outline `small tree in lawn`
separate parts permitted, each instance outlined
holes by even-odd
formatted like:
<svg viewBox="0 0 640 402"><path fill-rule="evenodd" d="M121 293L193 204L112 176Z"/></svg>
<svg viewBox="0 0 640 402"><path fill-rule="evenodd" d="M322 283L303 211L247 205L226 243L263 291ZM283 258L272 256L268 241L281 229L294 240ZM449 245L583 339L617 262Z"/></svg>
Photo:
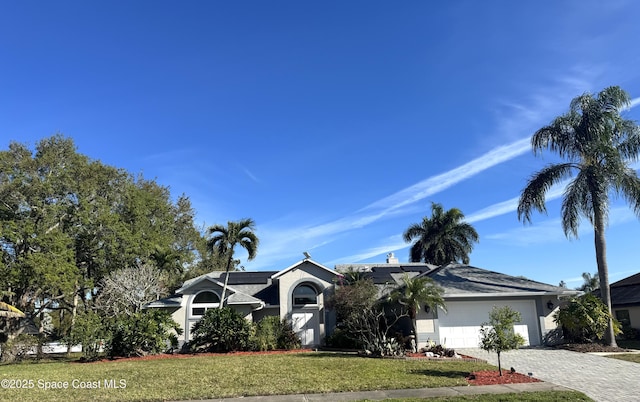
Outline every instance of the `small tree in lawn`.
<svg viewBox="0 0 640 402"><path fill-rule="evenodd" d="M502 375L500 358L501 352L516 349L520 346L524 345L525 341L521 335L515 333L514 328L515 323L521 321L521 316L519 312L513 310L508 306L500 308L494 307L489 316L490 319L488 323L483 323L480 330L481 338L480 347L489 352L493 351L497 353L499 373L501 377Z"/></svg>

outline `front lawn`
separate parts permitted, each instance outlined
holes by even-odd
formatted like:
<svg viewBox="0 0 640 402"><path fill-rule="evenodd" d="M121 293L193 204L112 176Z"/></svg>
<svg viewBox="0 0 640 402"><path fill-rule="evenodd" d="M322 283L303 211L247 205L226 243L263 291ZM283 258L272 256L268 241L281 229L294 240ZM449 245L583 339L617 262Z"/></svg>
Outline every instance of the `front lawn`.
<svg viewBox="0 0 640 402"><path fill-rule="evenodd" d="M294 354L190 356L179 358L88 363L49 362L8 365L0 366L0 378L4 389L0 393L0 400L28 400L51 401L88 400L167 400L215 398L251 395L334 392L365 390L454 386L467 385L465 377L469 372L495 368L485 363L457 361L444 362L396 359L370 359L350 355L327 353L296 353ZM44 389L48 386L57 388Z"/></svg>
<svg viewBox="0 0 640 402"><path fill-rule="evenodd" d="M634 353L630 354L622 354L606 355L606 357L633 362L638 363L640 363L640 354Z"/></svg>

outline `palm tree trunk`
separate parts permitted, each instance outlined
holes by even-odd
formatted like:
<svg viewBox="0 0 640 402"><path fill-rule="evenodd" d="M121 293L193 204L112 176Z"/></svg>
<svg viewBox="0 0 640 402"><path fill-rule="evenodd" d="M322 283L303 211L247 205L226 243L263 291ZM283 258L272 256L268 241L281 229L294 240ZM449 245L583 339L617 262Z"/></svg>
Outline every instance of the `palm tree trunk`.
<svg viewBox="0 0 640 402"><path fill-rule="evenodd" d="M232 261L233 256L232 253L229 257L227 264L226 269L225 279L223 288L220 302L219 307L221 309L224 307L225 303L225 296L227 288L228 283L229 273Z"/></svg>
<svg viewBox="0 0 640 402"><path fill-rule="evenodd" d="M600 281L600 289L601 297L606 306L610 316L607 329L605 333L605 340L606 344L613 347L617 347L617 345L613 328L612 315L612 308L608 275L608 268L606 258L606 244L604 232L604 220L601 212L596 208L594 215L595 220L594 225L595 239L595 246L598 272Z"/></svg>

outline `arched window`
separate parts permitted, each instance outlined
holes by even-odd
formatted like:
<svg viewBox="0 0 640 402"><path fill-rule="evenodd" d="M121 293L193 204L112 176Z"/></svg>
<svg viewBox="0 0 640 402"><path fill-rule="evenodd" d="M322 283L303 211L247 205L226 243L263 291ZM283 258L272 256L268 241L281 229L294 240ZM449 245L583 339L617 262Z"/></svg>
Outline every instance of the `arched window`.
<svg viewBox="0 0 640 402"><path fill-rule="evenodd" d="M204 291L197 294L194 298L191 303L191 316L202 316L207 310L211 308L215 308L219 306L220 300L219 296L215 293L211 291Z"/></svg>
<svg viewBox="0 0 640 402"><path fill-rule="evenodd" d="M307 284L301 284L294 289L293 294L293 304L298 305L317 304L317 297L318 297L316 289L312 286Z"/></svg>

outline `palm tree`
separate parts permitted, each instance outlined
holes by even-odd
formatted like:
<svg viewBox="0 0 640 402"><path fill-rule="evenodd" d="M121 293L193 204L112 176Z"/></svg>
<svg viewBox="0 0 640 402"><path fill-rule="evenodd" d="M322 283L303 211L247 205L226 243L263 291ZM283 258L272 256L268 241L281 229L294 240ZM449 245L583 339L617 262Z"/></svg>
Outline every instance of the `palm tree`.
<svg viewBox="0 0 640 402"><path fill-rule="evenodd" d="M233 263L234 249L238 244L247 251L249 261L255 258L259 244L259 240L253 231L255 230L255 223L252 219L246 218L238 221L228 221L227 226L217 224L208 228L208 234L211 236L207 242L208 249L212 252L215 250L222 256L226 256L227 260L225 270L226 274L220 304L220 308L224 307L229 274Z"/></svg>
<svg viewBox="0 0 640 402"><path fill-rule="evenodd" d="M620 113L631 104L629 95L619 87L610 87L603 90L596 96L586 93L572 100L569 112L556 118L548 125L535 132L531 140L534 155L548 149L567 161L548 165L531 177L521 195L517 211L519 220L530 223L532 210L546 212L545 195L553 185L562 183L565 179L572 178L565 190L561 211L563 231L568 238L577 237L581 217L586 217L593 226L596 258L602 298L611 314L611 304L606 255L605 228L608 216L610 193L623 196L636 214L640 216L640 180L629 164L637 160L640 150L640 129L634 122L622 118ZM616 346L613 325L611 319L604 339L610 346Z"/></svg>
<svg viewBox="0 0 640 402"><path fill-rule="evenodd" d="M589 293L599 288L599 279L597 273L593 276L587 272L583 272L582 275L584 282L581 286L575 289L588 293Z"/></svg>
<svg viewBox="0 0 640 402"><path fill-rule="evenodd" d="M469 264L469 255L479 238L477 232L470 224L463 222L464 215L458 208L453 208L445 212L441 204L432 203L431 210L431 218L424 217L421 223L412 225L402 234L406 243L416 240L410 249L410 262L417 262L422 261L437 265L443 265L455 261Z"/></svg>
<svg viewBox="0 0 640 402"><path fill-rule="evenodd" d="M405 273L403 277L403 285L398 289L391 293L390 297L390 301L399 303L407 309L407 314L411 320L412 330L412 334L416 336L416 345L417 343L417 331L416 320L417 314L421 307L425 305L432 309L441 308L446 311L444 300L442 296L444 291L430 278L425 276L415 277L410 277Z"/></svg>

